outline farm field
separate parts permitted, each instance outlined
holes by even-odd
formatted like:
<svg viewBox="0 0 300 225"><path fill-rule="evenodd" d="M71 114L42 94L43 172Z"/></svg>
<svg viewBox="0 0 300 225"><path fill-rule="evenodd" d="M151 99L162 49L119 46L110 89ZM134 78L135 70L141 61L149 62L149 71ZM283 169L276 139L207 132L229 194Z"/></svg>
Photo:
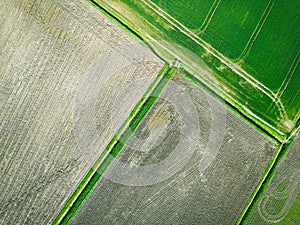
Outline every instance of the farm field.
<svg viewBox="0 0 300 225"><path fill-rule="evenodd" d="M76 2L64 0L15 0L2 3L0 10L0 154L0 225L15 224L89 225L108 224L300 224L300 153L300 97L299 48L300 1L200 0L85 0Z"/></svg>
<svg viewBox="0 0 300 225"><path fill-rule="evenodd" d="M280 223L283 224L287 225L292 223L296 224L300 223L299 211L300 209L300 193L299 193L296 199L286 215L285 216Z"/></svg>
<svg viewBox="0 0 300 225"><path fill-rule="evenodd" d="M2 2L0 10L1 21L0 30L0 44L1 48L0 67L0 177L0 224L50 224L72 194L108 144L142 98L147 89L154 83L164 63L148 50L88 4L87 2L73 3L69 1L6 1ZM90 124L93 114L98 123L94 124L102 144L94 148L84 146L87 132L91 128ZM130 45L129 51L116 47ZM147 62L138 61L135 57L143 57ZM108 59L105 62L101 55ZM118 72L112 77L112 72ZM120 66L127 65L126 69ZM93 137L89 136L88 141Z"/></svg>
<svg viewBox="0 0 300 225"><path fill-rule="evenodd" d="M238 220L241 213L280 146L240 118L186 77L181 73L175 73L160 94L150 110L124 145L124 147L116 157L111 155L113 161L89 195L85 199L70 224L176 224L180 223L191 224L233 224Z"/></svg>
<svg viewBox="0 0 300 225"><path fill-rule="evenodd" d="M233 60L244 60L241 64L244 67L257 79L275 92L279 90L286 77L292 76L294 72L299 79L300 73L294 70L298 67L299 62L300 40L299 42L300 30L298 26L300 19L298 11L300 5L300 1L258 1L254 2L250 0L244 1L234 0L236 1L210 1L209 12L202 10L209 8L200 1L187 1L175 0L166 2L157 0L150 0L156 4L210 44L220 52ZM185 16L190 14L199 16L198 19ZM275 32L276 30L276 35L269 35ZM193 22L194 26L188 25ZM291 85L296 84L293 81ZM285 15L288 11L288 16ZM203 15L206 16L203 20Z"/></svg>
<svg viewBox="0 0 300 225"><path fill-rule="evenodd" d="M242 1L237 0L229 1L214 0L206 1L198 1L194 0L190 1L172 0L167 2L158 0L150 0L171 15L196 34L202 38L223 54L232 59L236 59L240 56L259 20L265 9L268 4L268 1L258 1L254 3L250 0ZM185 16L187 15L192 15L193 17Z"/></svg>
<svg viewBox="0 0 300 225"><path fill-rule="evenodd" d="M300 30L297 25L300 19L293 1L271 1L267 2L261 1L185 1L173 0L169 1L147 0L140 1L128 0L111 1L101 0L95 0L99 5L112 13L151 44L164 59L180 58L183 67L193 74L250 118L278 139L283 140L294 127L300 115L299 106L299 88L300 83L298 66L299 62L299 54L300 43L298 39ZM199 68L199 58L213 70L203 73L203 67ZM198 32L204 22L203 31ZM288 17L285 13L289 9Z"/></svg>
<svg viewBox="0 0 300 225"><path fill-rule="evenodd" d="M285 225L294 224L299 224L300 222L299 212L300 208L300 184L299 177L300 165L299 161L300 145L300 135L298 134L287 153L281 161L275 172L271 181L266 188L255 204L253 208L249 213L248 218L247 216L245 224L287 224Z"/></svg>

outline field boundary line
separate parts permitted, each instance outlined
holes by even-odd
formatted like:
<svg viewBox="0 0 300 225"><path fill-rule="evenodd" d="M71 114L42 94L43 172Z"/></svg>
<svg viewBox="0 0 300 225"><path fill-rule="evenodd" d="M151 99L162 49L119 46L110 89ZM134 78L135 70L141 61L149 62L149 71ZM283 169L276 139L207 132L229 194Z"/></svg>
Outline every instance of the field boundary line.
<svg viewBox="0 0 300 225"><path fill-rule="evenodd" d="M251 50L264 25L269 15L273 8L276 1L277 0L269 0L269 2L264 11L252 34L243 50L241 54L238 58L237 60L244 60L249 54Z"/></svg>
<svg viewBox="0 0 300 225"><path fill-rule="evenodd" d="M279 146L279 148L276 153L268 168L263 177L260 181L253 194L251 198L248 202L246 206L240 216L237 222L238 225L243 224L246 222L249 216L254 208L256 203L261 199L261 195L263 195L264 194L266 189L271 181L280 163L288 152L290 147L293 143L296 136L300 131L300 125L296 127L295 127L287 140Z"/></svg>
<svg viewBox="0 0 300 225"><path fill-rule="evenodd" d="M236 223L237 225L244 224L245 218L246 220L247 215L253 206L253 205L259 198L259 194L263 193L265 188L264 186L269 184L269 180L276 169L280 161L280 156L284 151L286 149L286 145L285 144L281 144L278 148L271 162L267 168L263 176L256 187L250 199L247 203Z"/></svg>
<svg viewBox="0 0 300 225"><path fill-rule="evenodd" d="M230 100L227 102L231 102L235 103L232 105L238 105L238 107L255 119L264 125L270 128L279 134L283 136L284 136L284 133L283 133L279 130L269 123L263 120L254 113L249 109L242 105L237 101L229 95L227 93L223 93L215 87L214 86L205 76L200 77L202 78L194 78L206 86L207 86L214 92L218 95L223 97L224 98ZM148 35L145 36L150 42L154 43L167 52L175 58L180 58L179 56L170 50L170 49L159 42L155 40L155 39ZM191 65L188 65L186 60L181 59L182 62L189 68L193 71L197 71L197 69ZM190 74L192 74L191 70L190 73L186 67L181 66L179 67L185 70ZM269 135L273 136L269 131L265 131ZM280 139L276 138L274 139L278 140ZM243 114L242 112L239 113Z"/></svg>
<svg viewBox="0 0 300 225"><path fill-rule="evenodd" d="M269 128L270 128L278 134L282 136L285 136L285 134L269 123L267 121L263 120L259 117L253 112L249 109L242 105L235 99L231 96L226 93L219 90L216 87L211 81L204 76L200 77L196 77L192 75L197 69L192 65L188 65L187 61L183 59L179 60L184 64L186 65L182 66L181 64L180 68L183 69L193 77L198 82L202 83L202 85L206 86L213 92L217 94L215 95L221 96L226 99L227 103L232 106L235 107L238 112L243 115L248 114L246 117L256 124L256 126L260 126L263 125ZM155 44L168 53L173 57L179 59L180 57L175 53L161 43L157 41L149 35L146 35L145 38L151 43ZM274 137L275 139L281 143L283 140L273 135L270 131L266 131L264 127L264 133L266 133L270 136ZM254 122L255 120L259 121L261 124ZM253 117L253 119L250 118Z"/></svg>
<svg viewBox="0 0 300 225"><path fill-rule="evenodd" d="M266 134L281 143L286 140L284 133L276 128L267 121L260 118L250 109L244 108L242 104L233 96L223 91L211 82L207 76L195 76L195 74L199 74L198 69L196 68L186 60L178 56L174 50L167 45L166 46L159 42L154 38L146 32L144 34L142 30L136 28L133 23L128 20L117 11L106 3L102 1L98 3L92 0L87 0L95 7L110 18L116 23L123 29L131 35L137 39L144 41L146 47L152 51L160 58L165 62L170 64L175 58L180 59L181 62L186 62L179 67L188 72L192 76L210 90L220 97L226 101L228 105L232 106L238 113L246 118L251 120L255 125L262 128L262 133Z"/></svg>
<svg viewBox="0 0 300 225"><path fill-rule="evenodd" d="M276 97L274 92L273 92L267 87L254 78L239 66L219 52L201 38L199 37L166 12L158 6L153 3L149 0L141 0L143 3L159 15L176 28L196 43L202 47L208 52L218 59L232 70L238 75L244 79L255 88L259 90L269 97L276 105L282 118L287 119L287 116L284 105L282 104L281 100L277 101Z"/></svg>
<svg viewBox="0 0 300 225"><path fill-rule="evenodd" d="M70 214L74 207L78 207L75 205L86 189L89 188L94 177L97 176L98 171L101 167L107 161L108 157L122 138L128 129L130 129L130 125L137 120L139 120L138 116L145 107L150 98L153 94L158 88L158 91L162 90L164 86L164 82L166 83L167 78L172 75L171 69L168 64L165 64L159 72L157 76L151 84L147 89L143 95L130 114L123 123L121 127L112 139L103 152L98 158L94 164L84 177L82 181L78 185L76 189L65 203L52 223L53 225L66 224L69 222L70 218L68 218Z"/></svg>
<svg viewBox="0 0 300 225"><path fill-rule="evenodd" d="M211 7L209 12L208 13L199 30L200 30L199 35L206 31L206 30L210 23L215 13L218 8L218 7L222 0L215 0Z"/></svg>

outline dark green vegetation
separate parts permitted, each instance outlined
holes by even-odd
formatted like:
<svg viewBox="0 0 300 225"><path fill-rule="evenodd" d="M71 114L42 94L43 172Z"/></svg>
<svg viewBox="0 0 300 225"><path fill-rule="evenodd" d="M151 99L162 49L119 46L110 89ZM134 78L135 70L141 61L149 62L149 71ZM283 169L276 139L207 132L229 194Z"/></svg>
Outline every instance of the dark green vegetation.
<svg viewBox="0 0 300 225"><path fill-rule="evenodd" d="M258 1L254 3L250 0L243 1L237 0L228 1L214 0L216 1L210 0L203 1L191 0L187 1L177 0L166 1L154 0L150 0L171 15L194 33L206 41L223 54L233 59L238 59L260 19L261 16L269 1Z"/></svg>
<svg viewBox="0 0 300 225"><path fill-rule="evenodd" d="M109 1L103 0L96 0L99 5L109 10L126 24L136 31L146 40L166 59L179 55L185 68L192 73L231 103L239 110L280 140L284 140L293 128L299 116L300 92L299 88L300 83L298 66L300 42L299 43L300 30L298 26L300 20L298 12L299 1L218 1L187 1L173 0L169 1L147 0L140 1L130 0ZM202 59L211 70L203 71L203 67L199 66ZM165 44L161 46L156 42L161 40L176 44L175 46ZM194 56L183 48L185 48L196 54ZM177 45L183 47L178 49Z"/></svg>
<svg viewBox="0 0 300 225"><path fill-rule="evenodd" d="M122 191L115 190L119 188L101 175L113 161L113 159L116 156L119 161L120 159L129 164L131 164L133 161L135 166L137 161L141 167L141 165L147 165L163 159L159 157L167 157L165 156L166 153L165 150L168 149L172 149L170 144L171 142L159 150L156 151L161 153L155 153L154 156L141 156L146 157L140 163L141 155L142 155L124 145L128 139L130 144L130 133L122 137L110 152L113 158L109 158L103 162L103 164L100 166L100 173L95 174L90 183L87 186L81 194L81 197L75 202L73 209L67 214L65 222L69 221L70 218L73 217L79 208L83 201L92 190L91 196L87 198L86 202L83 204L82 208L75 218L75 223L82 223L83 220L87 224L91 223L92 224L93 222L98 223L99 221L114 222L114 223L124 223L127 219L131 221L133 219L134 221L135 217L129 216L130 219L127 218L128 214L132 213L132 211L125 212L125 209L121 209L118 211L118 208L128 205L127 200L116 199L113 196L121 196L125 194L127 197L131 195L129 194L128 196L125 188L121 189ZM201 30L198 29L199 27L194 27L191 25L184 24L194 31L193 32L198 32L198 35L206 39L214 47L218 45L216 43L219 44L218 51L225 51L221 53L235 60L235 62L245 66L246 59L251 58L251 54L250 48L248 48L251 45L253 47L259 32L253 34L256 37L249 40L249 43L247 42L246 45L249 45L248 47L246 46L240 54L239 57L230 54L234 54L234 51L238 54L242 45L238 46L240 44L236 42L236 47L233 42L234 42L235 33L230 32L230 29L222 30L225 27L220 26L220 23L213 23L214 20L211 20L212 23L210 25L214 25L205 27L208 22L205 22L205 18L204 19L204 30L202 33ZM252 188L252 191L249 191L247 199L250 199L248 204L246 200L242 205L248 205L243 212L239 211L241 215L240 218L243 223L251 215L253 208L269 186L268 185L272 176L273 176L279 163L282 159L289 148L285 147L283 149L279 148L274 157L269 159L271 163L265 168L267 172L263 175L256 176L252 179L262 177L260 181L256 180L257 183ZM221 18L225 16L229 9L233 10L228 14L232 16L232 11L235 11L234 8L239 6L241 14L249 9L251 11L251 8L248 7L250 2L244 2L241 7L233 2L225 4L218 4L218 1L210 2L212 4L210 5L207 3L207 9L203 7L203 14L209 7L208 14L215 15L218 18L218 16ZM219 67L211 75L218 80L218 82L225 82L223 84L227 82L228 87L234 88L234 74L233 71L226 71L226 68L223 67L225 65L219 64ZM149 126L149 117L153 116L153 111L157 110L157 105L163 104L159 101L150 109L150 107L143 108L145 109L145 112L139 119L139 115L136 120L133 120L138 122L130 125L135 129L139 122L143 121L139 127ZM249 15L252 15L254 11L258 14L259 10L256 11L252 9L251 13L247 12L243 21L240 22L248 25L240 28L253 27L258 16L253 16L251 21L251 18L249 19ZM256 117L253 118L251 114L250 117L265 128L271 133L278 138L281 139L277 132L273 133L272 130L268 129L268 126L265 126L261 123L260 118L264 118L264 113L261 114L261 108L256 112ZM200 60L201 66L214 68L216 61L214 62L214 59L205 55L201 55L202 59L204 59L204 62ZM286 199L283 199L283 201L278 201L276 200L267 206L275 212L280 209L280 206L284 205ZM145 33L141 32L140 26L130 26L130 30L141 36L139 36L147 40L148 37L145 38ZM224 74L224 71L227 72L227 75L232 75L230 82L216 76L221 71ZM271 103L267 103L267 100L263 100L263 95L257 95L260 100L257 105L261 105L263 102L268 105L270 110L272 110L272 108L277 106L273 106L271 99ZM213 5L221 6L228 10L223 9L223 15L219 11L219 14L210 10ZM297 218L293 215L293 209L298 206L296 201L285 220L289 220ZM283 182L276 191L283 194L289 183L287 182ZM109 200L106 199L108 197L106 196L110 191L109 190L114 190L112 191L114 194L111 194L107 196L111 196L113 199L110 202L117 202L117 203L112 203L113 205L110 209L110 206L106 206L109 205ZM153 222L158 220L154 218L147 217L148 219L144 220L145 216L144 214L141 215L141 218L137 219L137 221L150 221L153 220ZM272 1L267 4L261 2L261 4L268 5L264 8L265 14L268 10L271 12L272 7ZM135 136L142 137L144 128L139 128L134 133ZM168 60L168 53L160 50L159 47L154 45L154 49L161 53ZM237 33L244 34L241 36L246 37L246 33L249 33L249 29L240 30ZM161 4L162 7L165 7L166 11L168 11L166 8L173 4L166 4L161 1L157 2L157 4ZM131 24L123 16L120 16L122 19L121 25ZM132 190L129 192L139 195L140 192L139 190L135 190L136 188L130 188L129 186L128 189ZM196 0L195 2L190 2L188 4L184 4L181 2L183 8L186 7L188 10L189 4L197 4ZM292 85L284 87L284 84L282 86L286 92L293 89ZM201 15L191 14L195 22L198 19L196 17L199 16L199 20L201 19ZM248 40L247 38L237 40L244 44ZM99 194L101 195L104 191L106 198L101 199L101 196L99 201ZM197 83L197 79L196 80L188 75L184 75L191 80ZM295 87L297 87L297 81L293 91L290 92L293 94L297 93L298 94L297 89L295 90ZM112 211L111 215L101 215L101 213ZM103 201L107 204L98 210L100 203L102 205ZM278 118L283 116L283 111L278 112ZM297 69L297 57L294 63L295 71ZM289 75L291 79L296 79L293 73ZM232 20L228 20L229 22L228 24L233 24L231 22L238 18L232 18ZM216 30L222 31L221 37L217 33ZM297 99L297 94L292 101L294 102L299 100ZM180 19L180 12L178 11L176 16L179 16L177 19ZM181 201L179 200L181 206L185 205L181 203L185 201L181 199ZM247 97L245 93L239 93L242 96ZM140 198L139 200L135 199L133 201L143 202ZM291 130L292 126L286 123L289 126L288 130ZM165 23L160 29L167 27ZM196 76L201 80L197 74L197 68L195 72ZM298 107L295 107L296 110L294 114L297 114ZM145 119L143 120L144 117L148 111L150 110ZM229 42L228 43L224 42L226 40L231 40L231 43ZM248 99L248 105L250 101L256 98ZM147 190L142 195L147 196ZM135 12L139 11L138 7L135 8ZM238 220L239 221L237 216L232 222ZM92 189L96 185L96 189L93 192ZM168 222L162 218L159 218L162 221ZM267 122L270 122L271 120L265 118ZM240 86L240 80L236 80ZM243 87L247 86L247 84L243 83ZM254 87L246 87L249 90ZM292 122L287 120L281 122ZM148 203L146 203L147 207L150 207ZM250 206L250 211L248 211L248 206ZM236 108L239 110L240 109L238 105ZM194 57L190 55L187 58ZM245 114L249 115L247 110ZM157 204L151 200L151 203ZM276 115L276 112L273 111L274 115ZM156 197L155 200L161 199ZM288 201L290 205L292 201ZM192 20L187 20L187 23ZM192 69L187 66L187 69ZM240 100L245 100L241 97ZM178 137L173 139L174 140L178 139ZM175 202L174 207L177 207ZM199 217L196 221L199 222ZM172 121L177 120L173 118ZM216 29L214 32L213 27ZM271 93L272 96L272 91L267 93ZM113 192L117 191L118 194ZM131 4L131 7L135 5ZM170 13L172 12L172 6ZM209 36L211 35L211 41ZM213 41L217 41L214 44ZM263 92L267 89L263 89ZM228 100L228 96L225 99ZM138 159L135 161L135 157ZM106 184L109 186L106 188ZM176 218L172 218L177 221ZM95 6L98 7L97 3ZM169 37L166 36L167 40ZM278 96L281 95L279 92ZM114 13L114 15L119 15ZM194 58L194 60L199 60ZM213 88L218 93L220 93ZM230 138L232 134L230 133ZM138 212L141 213L139 209ZM99 180L102 177L102 180ZM240 210L242 207L239 207ZM205 218L202 220L205 221ZM219 28L217 28L219 24ZM221 40L223 39L223 43ZM290 111L292 116L292 112ZM295 122L297 118L293 122ZM265 163L267 163L267 159ZM132 196L128 198L132 198ZM122 214L122 216L118 216ZM263 7L259 8L262 9ZM153 102L151 103L152 106ZM186 65L183 65L185 67ZM236 106L236 104L233 105ZM118 154L121 151L119 155ZM131 210L134 209L134 207ZM156 213L155 211L153 213Z"/></svg>
<svg viewBox="0 0 300 225"><path fill-rule="evenodd" d="M158 0L151 0L191 30L200 37L210 44L220 52L236 62L244 68L255 78L275 93L279 93L280 98L284 93L286 88L291 89L282 100L287 108L291 110L290 115L296 115L299 109L293 105L300 105L299 98L300 73L298 69L300 48L300 30L298 25L300 21L298 10L300 6L300 1L278 1L274 0L266 1L254 1L250 0L244 1L237 0L229 1L222 1L218 0L212 1L190 1L172 0L167 2Z"/></svg>

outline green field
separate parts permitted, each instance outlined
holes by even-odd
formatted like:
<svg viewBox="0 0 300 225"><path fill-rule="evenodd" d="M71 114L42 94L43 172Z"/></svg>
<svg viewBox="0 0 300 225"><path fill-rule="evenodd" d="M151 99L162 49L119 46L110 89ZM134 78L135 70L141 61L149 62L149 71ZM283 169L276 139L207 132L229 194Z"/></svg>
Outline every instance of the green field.
<svg viewBox="0 0 300 225"><path fill-rule="evenodd" d="M283 141L299 119L300 113L298 105L300 104L299 87L300 83L298 65L299 57L294 61L300 43L297 38L300 31L296 26L299 22L299 18L296 14L297 7L290 1L279 2L247 1L187 1L172 0L167 2L155 0L146 0L142 1L126 0L113 1L103 0L96 0L97 3L115 15L128 26L135 31L144 39L149 42L156 51L165 59L170 61L178 55L182 61L182 66L237 108L241 112L246 115L278 139ZM164 41L175 44L175 46L159 46L155 41ZM210 68L203 73L203 64ZM290 8L288 16L286 12L286 8ZM238 72L234 69L238 67Z"/></svg>
<svg viewBox="0 0 300 225"><path fill-rule="evenodd" d="M253 76L274 91L278 90L288 72L289 69L299 52L300 42L299 38L300 34L299 23L300 19L298 11L300 5L300 1L254 1L250 0L242 1L238 0L228 1L196 1L190 1L172 0L167 2L158 0L150 0L152 1L184 25L202 38L223 54L234 60L242 59L246 62L242 65L249 70ZM249 39L254 32L257 25L262 25L260 32L257 32L257 38ZM213 15L209 14L210 7L216 9ZM248 40L251 40L251 46L247 45ZM206 15L209 17L205 20ZM244 52L242 51L247 47ZM220 2L219 4L214 2Z"/></svg>
<svg viewBox="0 0 300 225"><path fill-rule="evenodd" d="M237 59L240 55L247 43L260 18L263 13L264 9L267 5L268 1L257 1L255 2L251 0L241 1L237 0L229 1L211 1L188 1L172 0L165 3L166 1L150 0L159 6L206 41L223 54L233 59Z"/></svg>
<svg viewBox="0 0 300 225"><path fill-rule="evenodd" d="M195 30L199 29L204 21L205 21L206 16L210 11L210 10L213 5L213 1L209 0L201 1L194 0L186 1L171 0L167 1L159 0L152 0L152 2L153 2L169 13L172 13L173 16L180 21L184 21L184 24L189 28ZM188 17L187 14L184 13L188 13Z"/></svg>
<svg viewBox="0 0 300 225"><path fill-rule="evenodd" d="M272 91L278 91L285 78L293 75L298 78L298 82L295 81L289 85L295 85L299 86L300 71L295 71L295 68L298 67L299 62L300 40L300 27L299 29L300 17L299 11L300 5L300 1L276 1L267 19L251 49L247 58L246 56L244 67L249 69L252 75L256 77L260 81L268 86ZM293 65L294 59L296 61Z"/></svg>
<svg viewBox="0 0 300 225"><path fill-rule="evenodd" d="M98 0L79 1L58 0L4 0L1 8L0 45L3 55L0 60L0 224L85 224L250 224L300 224L300 128L299 29L299 15L300 1L268 0L264 1L236 0Z"/></svg>

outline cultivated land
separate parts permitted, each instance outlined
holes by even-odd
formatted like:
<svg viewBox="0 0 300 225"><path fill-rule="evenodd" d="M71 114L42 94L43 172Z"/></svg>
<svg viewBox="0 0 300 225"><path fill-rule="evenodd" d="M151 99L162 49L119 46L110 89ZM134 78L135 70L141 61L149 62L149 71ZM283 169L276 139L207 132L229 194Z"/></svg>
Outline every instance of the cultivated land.
<svg viewBox="0 0 300 225"><path fill-rule="evenodd" d="M0 64L0 164L0 202L0 224L49 224L56 216L109 142L137 104L156 77L163 65L161 61L103 15L99 13L86 2L54 1L16 1L3 1L0 10L1 23L0 28L0 47L1 51ZM76 133L80 122L86 122L81 134L86 134L88 129L95 125L98 137L102 142L97 149L81 148L85 138ZM131 61L134 62L141 52L149 52L142 55L148 62L137 62L119 71L115 75L101 73L101 71L109 72ZM105 63L96 59L107 51L113 51L114 60ZM120 52L117 47L134 42L134 47L124 53ZM93 116L102 124L89 124L91 118L86 116ZM91 109L91 114L79 109ZM93 90L99 91L98 95L93 96ZM103 85L101 90L98 85L100 80ZM111 118L107 117L112 110ZM116 61L117 55L121 61Z"/></svg>
<svg viewBox="0 0 300 225"><path fill-rule="evenodd" d="M255 204L252 210L251 210L246 218L245 224L299 224L300 222L299 212L300 206L300 183L299 179L300 167L300 135L298 134L293 143L284 157L280 162L272 179L268 186Z"/></svg>
<svg viewBox="0 0 300 225"><path fill-rule="evenodd" d="M180 58L184 67L222 96L242 112L277 138L283 140L288 136L299 118L300 112L298 105L300 104L299 77L299 72L298 68L300 43L298 37L300 31L298 27L300 18L294 3L290 1L272 1L267 2L239 1L206 1L200 6L200 1L172 1L144 0L140 1L128 0L110 1L102 0L95 1L112 13L138 33L154 47L165 59ZM198 65L201 59L212 69L208 71L203 71L203 67ZM161 43L160 40L169 42L180 46Z"/></svg>
<svg viewBox="0 0 300 225"><path fill-rule="evenodd" d="M288 225L292 223L297 224L299 224L300 222L299 209L300 211L300 193L299 193L296 199L293 203L293 204L288 212L282 221L279 222L282 224Z"/></svg>
<svg viewBox="0 0 300 225"><path fill-rule="evenodd" d="M130 223L139 224L235 224L243 210L276 153L279 148L277 144L259 132L208 94L204 92L194 83L181 74L174 74L163 90L146 116L126 143L121 151L84 202L70 224L126 224Z"/></svg>
<svg viewBox="0 0 300 225"><path fill-rule="evenodd" d="M72 224L200 224L232 224L239 222L253 224L299 224L299 135L289 149L274 139L285 142L299 116L299 54L298 3L292 6L290 1L259 1L254 5L252 1L216 1L96 0L109 11L103 11L105 16L91 8L86 2L73 3L55 0L17 0L2 4L0 15L3 20L0 25L0 45L3 56L0 60L0 174L1 178L0 189L0 224L66 224L73 216ZM181 68L169 67L130 37L124 31L130 33L134 32L147 41L166 61L173 62L175 57L182 62L173 64L189 71L194 77ZM123 27L123 31L106 18L106 16ZM228 101L222 104L216 93ZM243 112L247 117L241 116L236 110ZM251 124L251 120L258 124L260 128ZM270 35L275 29L277 36ZM210 88L203 87L199 80Z"/></svg>
<svg viewBox="0 0 300 225"><path fill-rule="evenodd" d="M240 55L247 43L253 31L257 25L268 3L267 1L260 1L254 4L252 0L240 1L236 0L230 1L223 1L219 0L213 1L190 1L172 0L167 2L156 0L150 0L171 15L192 31L194 33L203 38L215 48L226 56L232 59L237 59Z"/></svg>
<svg viewBox="0 0 300 225"><path fill-rule="evenodd" d="M244 1L224 1L218 0L214 1L210 1L209 12L206 14L208 7L200 1L186 1L176 0L165 2L166 1L151 0L200 37L202 38L224 55L235 61L244 68L255 78L275 93L282 97L287 87L293 89L300 86L299 81L300 74L298 70L300 45L299 37L300 33L298 26L300 19L298 11L300 6L300 2L282 1L271 0L269 1L258 1L254 2L250 0ZM288 93L282 100L286 106L290 106L292 111L290 115L295 115L296 112L292 109L295 102L295 97L299 99L299 91L293 90L296 92ZM198 15L198 18L185 15Z"/></svg>

